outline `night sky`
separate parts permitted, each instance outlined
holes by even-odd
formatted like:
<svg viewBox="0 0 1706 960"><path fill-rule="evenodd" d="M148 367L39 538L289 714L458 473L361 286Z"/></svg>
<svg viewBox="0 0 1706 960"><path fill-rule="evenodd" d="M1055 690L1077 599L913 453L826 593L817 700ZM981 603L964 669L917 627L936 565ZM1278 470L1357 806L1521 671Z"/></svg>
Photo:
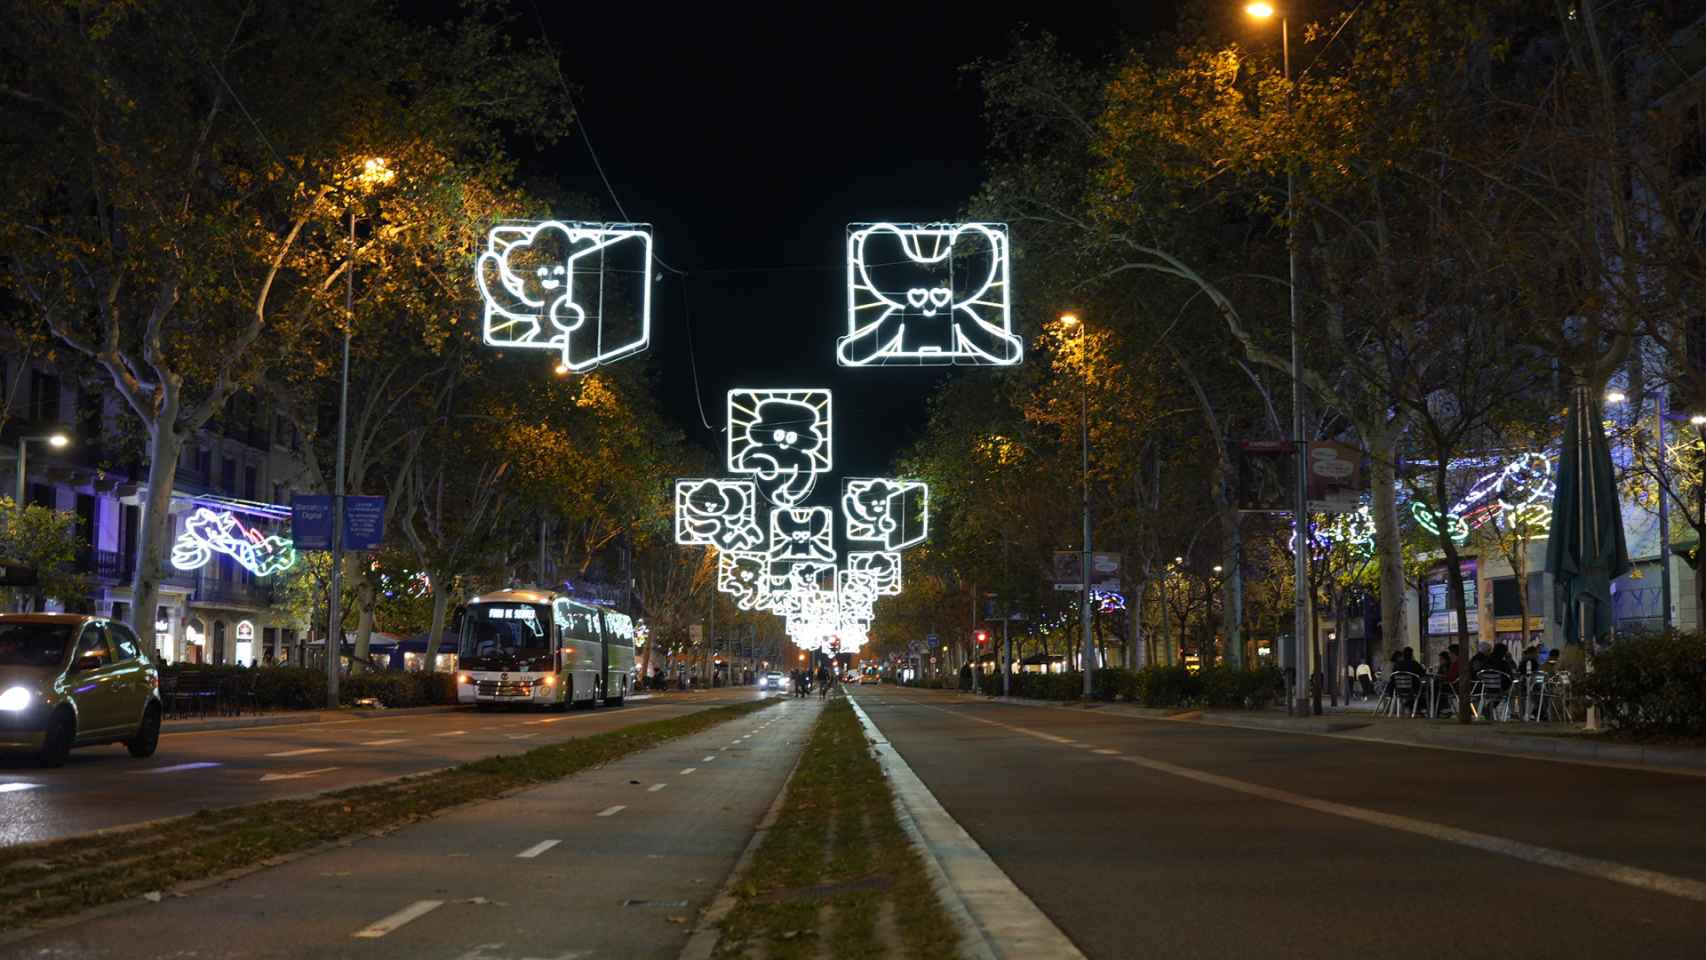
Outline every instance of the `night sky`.
<svg viewBox="0 0 1706 960"><path fill-rule="evenodd" d="M700 397L712 428L722 429L725 391L736 386L833 386L835 393L835 461L839 475L876 475L916 433L931 389L948 375L945 367L837 369L833 342L845 326L844 242L848 222L953 220L983 181L982 92L966 64L1004 55L1016 28L1049 30L1073 53L1095 59L1117 50L1119 35L1152 31L1167 4L1113 2L1038 6L1024 15L935 4L802 4L776 12L730 13L737 5L601 4L596 12L538 0L546 29L573 86L588 135L628 219L655 224L656 255L687 277L667 272L655 289L652 362L660 368L664 410L695 441L720 451L722 434L704 429L695 400L687 318L690 311ZM530 157L527 167L606 204L609 216L618 217L578 131L546 157ZM536 23L528 0L515 0L525 23Z"/></svg>

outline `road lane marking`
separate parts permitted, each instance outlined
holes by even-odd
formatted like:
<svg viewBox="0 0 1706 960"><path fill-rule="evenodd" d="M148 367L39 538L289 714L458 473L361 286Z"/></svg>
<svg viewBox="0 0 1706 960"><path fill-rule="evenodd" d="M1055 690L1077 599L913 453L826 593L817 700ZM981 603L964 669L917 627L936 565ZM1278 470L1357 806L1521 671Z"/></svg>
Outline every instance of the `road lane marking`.
<svg viewBox="0 0 1706 960"><path fill-rule="evenodd" d="M682 769L679 775L685 776L690 774L696 771L697 767L688 767Z"/></svg>
<svg viewBox="0 0 1706 960"><path fill-rule="evenodd" d="M506 735L508 739L515 740L525 740L537 736L537 733L529 733L525 734L510 734Z"/></svg>
<svg viewBox="0 0 1706 960"><path fill-rule="evenodd" d="M1097 754L1109 756L1116 756L1120 755L1120 751L1106 748L1098 748L1092 751L1092 752Z"/></svg>
<svg viewBox="0 0 1706 960"><path fill-rule="evenodd" d="M535 858L561 843L561 839L550 839L536 844L517 854L515 858L526 859L530 859Z"/></svg>
<svg viewBox="0 0 1706 960"><path fill-rule="evenodd" d="M330 772L342 769L338 767L328 767L292 773L272 773L264 775L259 779L261 783L283 780L295 780Z"/></svg>
<svg viewBox="0 0 1706 960"><path fill-rule="evenodd" d="M300 749L264 754L270 758L283 758L301 756L324 752L329 752L334 748L304 748Z"/></svg>
<svg viewBox="0 0 1706 960"><path fill-rule="evenodd" d="M457 736L466 734L467 730L455 730L451 731L436 734L433 736L442 737Z"/></svg>
<svg viewBox="0 0 1706 960"><path fill-rule="evenodd" d="M1462 846L1675 897L1706 903L1706 882L1586 856L1401 815L1325 800L1140 756L1122 755L1118 759L1142 768L1313 811ZM1028 729L978 717L966 718L1050 741L1057 738Z"/></svg>
<svg viewBox="0 0 1706 960"><path fill-rule="evenodd" d="M596 817L608 817L613 816L625 809L625 805L613 805L599 812Z"/></svg>
<svg viewBox="0 0 1706 960"><path fill-rule="evenodd" d="M21 782L8 782L4 783L0 783L0 794L24 791L40 787L41 785L37 783Z"/></svg>
<svg viewBox="0 0 1706 960"><path fill-rule="evenodd" d="M404 925L419 918L443 905L444 901L438 900L420 900L354 933L353 938L375 939L383 937Z"/></svg>
<svg viewBox="0 0 1706 960"><path fill-rule="evenodd" d="M701 763L707 763L715 760L717 756L713 755L708 755L702 758Z"/></svg>
<svg viewBox="0 0 1706 960"><path fill-rule="evenodd" d="M666 788L668 784L666 783L657 783L648 788L648 792L658 792Z"/></svg>
<svg viewBox="0 0 1706 960"><path fill-rule="evenodd" d="M155 775L216 767L220 766L221 762L193 762L132 772L141 775Z"/></svg>
<svg viewBox="0 0 1706 960"><path fill-rule="evenodd" d="M392 739L382 739L367 742L365 745L371 747L385 746L407 742L405 738L396 738Z"/></svg>

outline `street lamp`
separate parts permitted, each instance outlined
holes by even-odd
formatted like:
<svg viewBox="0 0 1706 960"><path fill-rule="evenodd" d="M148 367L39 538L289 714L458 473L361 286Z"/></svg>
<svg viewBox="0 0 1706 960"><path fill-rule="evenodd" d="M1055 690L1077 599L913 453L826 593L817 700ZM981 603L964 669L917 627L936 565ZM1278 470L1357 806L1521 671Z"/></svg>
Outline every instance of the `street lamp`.
<svg viewBox="0 0 1706 960"><path fill-rule="evenodd" d="M54 448L65 448L70 442L69 436L64 431L56 431L49 434L41 434L20 436L17 443L16 466L16 479L14 509L22 510L25 501L26 486L27 446L28 442L44 442Z"/></svg>
<svg viewBox="0 0 1706 960"><path fill-rule="evenodd" d="M1307 536L1307 446L1304 436L1302 362L1299 336L1298 249L1297 220L1295 206L1295 162L1288 162L1286 180L1287 235L1293 421L1292 434L1296 464L1294 515L1294 529L1299 537ZM1293 714L1305 713L1309 689L1308 648L1304 640L1309 632L1309 609L1308 570L1306 550L1295 550L1295 571L1294 664L1296 668ZM1289 52L1289 25L1286 17L1280 16L1282 31L1282 60L1285 79L1289 87L1292 80ZM1276 8L1267 2L1251 2L1244 9L1249 16L1263 21L1277 16Z"/></svg>
<svg viewBox="0 0 1706 960"><path fill-rule="evenodd" d="M1089 701L1093 695L1094 652L1092 638L1092 617L1090 593L1090 578L1092 558L1092 538L1090 506L1088 424L1089 360L1085 326L1074 313L1064 313L1058 319L1064 330L1076 331L1082 352L1081 391L1082 513L1083 530L1081 562L1082 570L1081 595L1081 667L1083 674L1083 696Z"/></svg>
<svg viewBox="0 0 1706 960"><path fill-rule="evenodd" d="M329 590L326 647L327 698L329 710L339 707L339 668L341 656L341 564L343 557L343 532L346 473L345 456L347 421L347 401L351 330L353 322L353 281L356 264L356 233L357 211L352 203L349 216L349 262L346 272L346 317L343 325L342 358L333 504L332 557ZM362 163L362 170L355 178L355 183L365 191L389 184L394 180L395 174L384 157L368 157Z"/></svg>

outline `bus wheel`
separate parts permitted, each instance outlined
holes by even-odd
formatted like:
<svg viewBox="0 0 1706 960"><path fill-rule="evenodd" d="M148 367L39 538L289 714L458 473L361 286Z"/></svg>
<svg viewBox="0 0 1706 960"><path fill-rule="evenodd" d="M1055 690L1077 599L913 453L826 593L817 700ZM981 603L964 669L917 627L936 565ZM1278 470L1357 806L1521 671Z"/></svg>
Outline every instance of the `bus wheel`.
<svg viewBox="0 0 1706 960"><path fill-rule="evenodd" d="M618 696L607 698L606 703L610 706L619 707L624 704L627 685L626 679L624 679L621 687L622 693Z"/></svg>

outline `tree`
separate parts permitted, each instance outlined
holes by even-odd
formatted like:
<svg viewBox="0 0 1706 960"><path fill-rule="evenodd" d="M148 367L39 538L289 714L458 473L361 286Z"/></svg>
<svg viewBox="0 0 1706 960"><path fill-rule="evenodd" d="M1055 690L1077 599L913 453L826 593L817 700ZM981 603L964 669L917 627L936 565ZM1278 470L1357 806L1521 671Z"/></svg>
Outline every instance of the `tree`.
<svg viewBox="0 0 1706 960"><path fill-rule="evenodd" d="M76 514L27 503L21 511L10 497L0 497L0 556L23 564L35 570L36 582L33 587L0 588L9 606L23 599L31 610L41 611L47 598L72 598L86 594L89 588L88 578L76 572L76 562L90 547L78 530L79 519Z"/></svg>
<svg viewBox="0 0 1706 960"><path fill-rule="evenodd" d="M536 47L515 50L499 23L473 18L435 29L413 29L387 4L308 3L235 6L203 0L80 7L37 0L17 7L0 45L0 161L12 180L0 213L0 249L6 250L7 280L60 341L101 368L144 429L148 474L132 592L136 632L151 640L175 469L183 443L272 364L302 343L349 264L316 251L337 250L347 211L385 169L373 159L424 138L444 154L497 158L490 144L499 124L553 136L566 126L565 106L540 98L556 77L554 60Z"/></svg>

